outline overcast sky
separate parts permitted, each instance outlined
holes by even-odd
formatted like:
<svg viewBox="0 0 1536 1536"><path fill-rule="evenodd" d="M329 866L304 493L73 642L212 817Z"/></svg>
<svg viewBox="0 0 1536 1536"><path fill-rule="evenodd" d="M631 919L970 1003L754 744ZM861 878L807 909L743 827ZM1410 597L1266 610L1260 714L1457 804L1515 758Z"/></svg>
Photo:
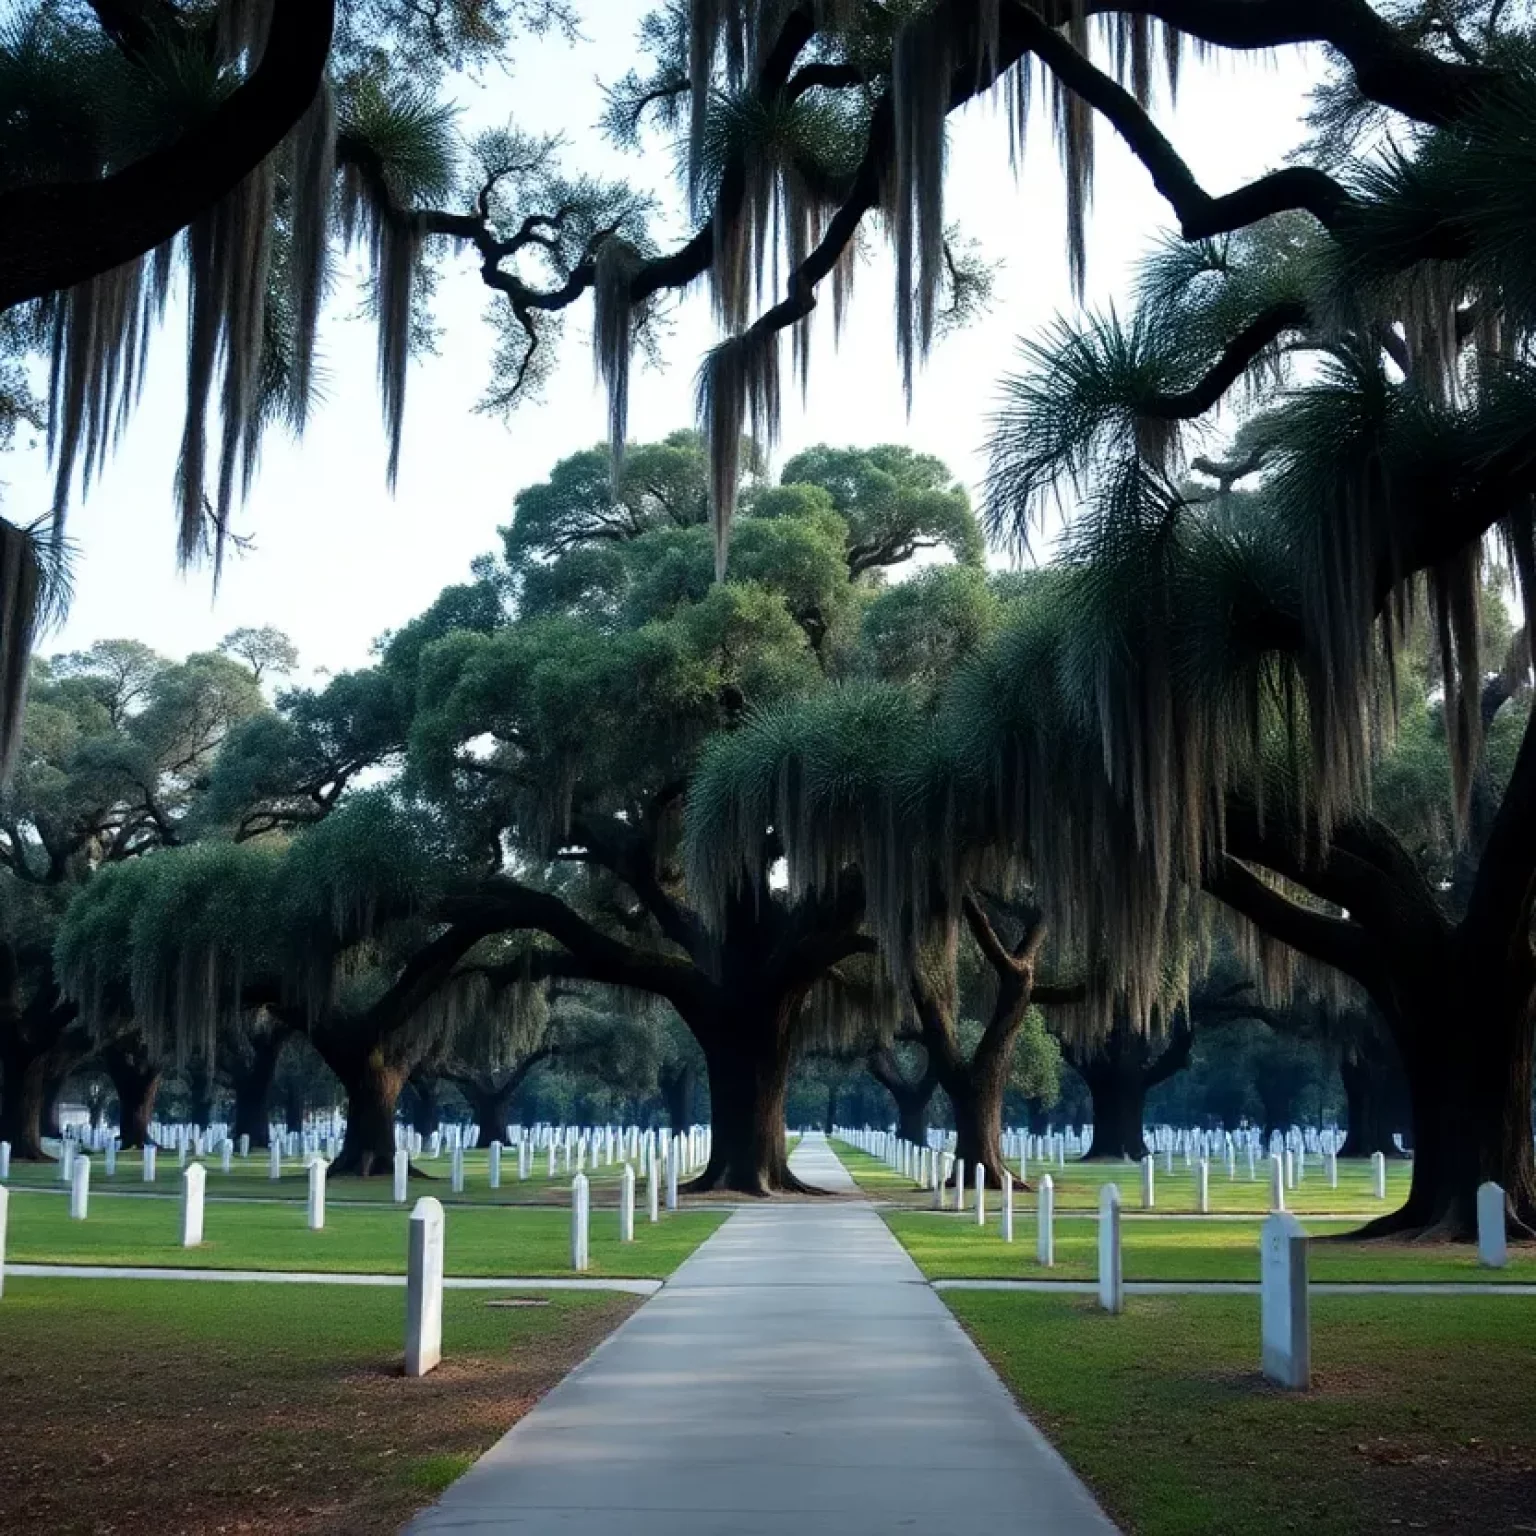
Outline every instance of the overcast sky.
<svg viewBox="0 0 1536 1536"><path fill-rule="evenodd" d="M446 266L435 306L442 333L438 354L412 365L400 483L393 497L385 491L372 327L343 293L325 320L322 342L329 396L300 443L273 436L237 530L254 536L254 551L230 563L215 599L206 571L176 573L171 485L180 430L183 316L175 307L155 349L142 404L109 470L72 513L68 531L79 547L74 608L63 631L45 640L44 651L81 647L100 637L136 636L172 657L209 647L236 625L276 624L296 640L307 671L365 664L372 640L418 612L479 553L494 547L518 490L545 477L555 461L603 436L604 404L593 383L588 302L566 326L562 362L539 402L525 405L508 425L475 412L488 375L487 294L468 261ZM973 487L999 379L1013 366L1016 340L1069 309L1063 188L1048 130L1038 118L1021 178L1009 171L1006 124L998 108L977 102L952 119L947 211L1000 267L992 312L940 344L920 378L909 419L893 348L891 267L873 239L837 353L825 318L815 340L810 398L787 397L778 463L808 444L902 442L941 456ZM651 0L588 0L586 41L539 41L520 48L515 72L465 92L465 127L515 120L524 129L565 132L572 166L670 188L664 155L621 156L594 131L602 103L598 81L615 79L634 63L633 31ZM1211 193L1223 192L1278 164L1300 136L1297 118L1320 60L1292 49L1280 56L1186 64L1176 111L1160 101L1155 115ZM1132 262L1169 219L1146 174L1102 124L1090 245L1089 304L1102 306L1124 295ZM703 286L677 308L663 370L637 374L630 436L640 442L692 423L694 370L713 335ZM46 509L51 494L43 450L25 435L0 463L7 517L24 522Z"/></svg>

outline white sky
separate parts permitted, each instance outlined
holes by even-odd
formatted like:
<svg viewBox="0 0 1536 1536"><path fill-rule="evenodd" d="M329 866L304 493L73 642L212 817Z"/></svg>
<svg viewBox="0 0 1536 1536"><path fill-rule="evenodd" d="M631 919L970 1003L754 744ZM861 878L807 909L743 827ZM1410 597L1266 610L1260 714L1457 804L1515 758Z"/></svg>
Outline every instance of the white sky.
<svg viewBox="0 0 1536 1536"><path fill-rule="evenodd" d="M543 479L557 460L602 438L605 406L592 381L589 302L567 323L562 361L541 402L526 404L508 425L474 412L488 376L490 330L481 320L488 295L468 261L447 267L438 291L439 353L412 366L404 447L398 492L386 493L372 326L342 295L321 334L329 394L300 443L274 434L265 450L260 478L236 526L256 539L255 551L229 563L216 600L205 571L176 574L171 486L181 423L181 315L175 308L157 345L139 413L106 474L72 513L68 531L79 547L74 608L63 631L44 640L44 651L81 647L100 637L135 636L173 657L209 647L236 625L276 624L296 640L306 670L364 665L372 639L416 614L479 553L494 547L518 489ZM1039 118L1020 181L1008 169L1006 124L999 110L978 102L952 120L947 212L1001 266L992 312L940 344L919 381L911 417L905 411L893 344L890 266L878 249L862 268L839 352L832 352L829 318L816 336L809 401L787 398L778 462L807 445L903 442L942 457L973 486L999 378L1013 366L1016 340L1068 309L1064 197L1054 149ZM586 42L523 45L513 77L492 77L466 95L465 125L490 126L514 115L521 128L566 133L571 166L670 187L664 155L620 156L593 128L603 105L597 80L614 80L634 63L634 27L652 0L588 0ZM1186 63L1176 112L1161 103L1155 115L1211 193L1222 193L1278 164L1300 136L1297 118L1320 59L1293 49L1279 57ZM1102 123L1090 247L1089 304L1102 305L1125 293L1130 265L1169 217L1144 171ZM663 371L640 371L633 386L631 439L643 442L692 422L694 370L713 336L703 285L678 308ZM6 516L24 521L47 509L51 490L42 448L23 437L0 465Z"/></svg>

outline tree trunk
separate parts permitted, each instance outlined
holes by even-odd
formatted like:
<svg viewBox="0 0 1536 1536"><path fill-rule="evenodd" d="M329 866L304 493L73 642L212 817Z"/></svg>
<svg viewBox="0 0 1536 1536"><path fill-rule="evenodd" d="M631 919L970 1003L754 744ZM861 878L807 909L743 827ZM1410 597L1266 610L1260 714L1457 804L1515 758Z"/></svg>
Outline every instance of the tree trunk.
<svg viewBox="0 0 1536 1536"><path fill-rule="evenodd" d="M112 1055L103 1058L118 1097L121 1145L126 1149L141 1149L149 1143L151 1123L162 1074L159 1067Z"/></svg>
<svg viewBox="0 0 1536 1536"><path fill-rule="evenodd" d="M966 1163L968 1184L974 1181L974 1167L985 1165L989 1187L1000 1189L1005 1165L1002 1156L1002 1108L1007 1075L1005 1058L999 1071L995 1066L979 1071L977 1062L943 1082L954 1112L956 1139L954 1154L956 1161Z"/></svg>
<svg viewBox="0 0 1536 1536"><path fill-rule="evenodd" d="M189 1105L189 1119L198 1127L205 1128L212 1123L215 1117L216 1080L213 1071L204 1067L197 1067L188 1073Z"/></svg>
<svg viewBox="0 0 1536 1536"><path fill-rule="evenodd" d="M693 1123L693 1105L696 1093L696 1072L693 1064L689 1063L661 1074L660 1087L670 1127L676 1132Z"/></svg>
<svg viewBox="0 0 1536 1536"><path fill-rule="evenodd" d="M1347 1158L1367 1158L1379 1151L1392 1158L1401 1156L1393 1139L1395 1117L1392 1112L1392 1085L1386 1076L1388 1064L1373 1055L1345 1056L1339 1061L1339 1073L1346 1101L1347 1115L1346 1137L1337 1155Z"/></svg>
<svg viewBox="0 0 1536 1536"><path fill-rule="evenodd" d="M1473 1241L1477 1234L1476 1191L1483 1182L1496 1182L1505 1192L1508 1231L1513 1237L1536 1237L1536 1161L1533 1157L1531 1095L1533 1064L1532 1033L1525 1001L1500 1009L1490 987L1464 991L1451 1010L1420 1020L1415 1043L1402 1048L1412 1110L1414 1137L1410 1194L1402 1209L1368 1224L1365 1235L1411 1235L1432 1239ZM1456 1012L1475 1021L1472 1028L1455 1027Z"/></svg>
<svg viewBox="0 0 1536 1536"><path fill-rule="evenodd" d="M834 1083L828 1083L824 1108L824 1134L831 1136L838 1119L838 1106L839 1096L838 1085Z"/></svg>
<svg viewBox="0 0 1536 1536"><path fill-rule="evenodd" d="M1020 975L1004 973L999 979L999 990L992 1017L969 1062L960 1055L952 1022L937 1008L924 1021L925 1038L933 1071L949 1099L954 1116L956 1139L954 1157L966 1165L968 1181L976 1165L985 1166L990 1187L1000 1189L1005 1165L1002 1155L1002 1111L1014 1046L1028 1007L1030 994L1027 982Z"/></svg>
<svg viewBox="0 0 1536 1536"><path fill-rule="evenodd" d="M230 1074L234 1093L234 1113L232 1139L238 1141L242 1135L249 1137L252 1148L264 1148L269 1145L271 1120L270 1109L273 1084L281 1055L287 1041L286 1034L255 1035L249 1040L250 1060L239 1059L232 1063Z"/></svg>
<svg viewBox="0 0 1536 1536"><path fill-rule="evenodd" d="M327 1054L326 1060L341 1081L347 1096L347 1123L343 1145L333 1166L334 1173L361 1176L392 1175L395 1146L395 1117L399 1097L407 1076L406 1067L386 1063L381 1052L375 1050L359 1058L334 1058Z"/></svg>
<svg viewBox="0 0 1536 1536"><path fill-rule="evenodd" d="M0 1140L10 1141L13 1161L49 1161L42 1144L48 1073L47 1052L30 1054L13 1041L3 1055L4 1078L3 1093L0 1097Z"/></svg>
<svg viewBox="0 0 1536 1536"><path fill-rule="evenodd" d="M409 1086L412 1092L411 1117L412 1129L425 1139L438 1129L441 1122L441 1112L439 1094L439 1080L434 1074L416 1073L409 1078Z"/></svg>
<svg viewBox="0 0 1536 1536"><path fill-rule="evenodd" d="M870 1053L865 1060L866 1071L889 1095L896 1109L898 1134L905 1140L919 1146L926 1145L930 1104L939 1081L931 1052L925 1050L924 1071L914 1080L903 1075L902 1065L891 1048L883 1047Z"/></svg>
<svg viewBox="0 0 1536 1536"><path fill-rule="evenodd" d="M1089 1091L1092 1105L1093 1139L1087 1156L1090 1160L1123 1159L1139 1162L1147 1153L1143 1134L1146 1085L1142 1062L1119 1055L1111 1059L1098 1059L1076 1068Z"/></svg>
<svg viewBox="0 0 1536 1536"><path fill-rule="evenodd" d="M57 1061L50 1058L47 1064L44 1088L44 1133L52 1139L63 1136L59 1110L60 1102L71 1068L59 1065Z"/></svg>
<svg viewBox="0 0 1536 1536"><path fill-rule="evenodd" d="M284 1118L286 1130L294 1135L303 1132L306 1107L306 1098L303 1083L296 1078L286 1084L284 1099Z"/></svg>
<svg viewBox="0 0 1536 1536"><path fill-rule="evenodd" d="M724 1189L755 1196L786 1192L817 1193L789 1171L785 1119L791 1063L790 1016L799 1000L782 999L776 1009L746 1006L722 1009L723 1017L701 1035L710 1090L712 1134L710 1161L705 1169L688 1187L697 1192Z"/></svg>

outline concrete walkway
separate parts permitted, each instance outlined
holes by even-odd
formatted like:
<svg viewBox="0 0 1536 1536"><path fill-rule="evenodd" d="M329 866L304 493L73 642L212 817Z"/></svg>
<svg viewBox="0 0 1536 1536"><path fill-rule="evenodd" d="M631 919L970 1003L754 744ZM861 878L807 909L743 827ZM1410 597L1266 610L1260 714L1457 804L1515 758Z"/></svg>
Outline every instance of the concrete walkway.
<svg viewBox="0 0 1536 1536"><path fill-rule="evenodd" d="M905 1531L967 1536L1112 1536L1114 1529L1076 1477L1017 1409L1005 1389L868 1204L775 1204L738 1212L681 1267L666 1286L408 1528L410 1536L500 1536L500 1532L566 1536L882 1536ZM854 1187L820 1135L805 1137L791 1160L797 1175L825 1189Z"/></svg>

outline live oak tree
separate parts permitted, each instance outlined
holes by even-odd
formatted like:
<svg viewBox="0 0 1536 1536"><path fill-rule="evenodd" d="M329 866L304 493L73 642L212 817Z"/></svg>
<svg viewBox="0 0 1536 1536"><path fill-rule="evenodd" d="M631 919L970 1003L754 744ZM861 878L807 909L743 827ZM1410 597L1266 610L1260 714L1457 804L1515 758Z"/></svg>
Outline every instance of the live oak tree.
<svg viewBox="0 0 1536 1536"><path fill-rule="evenodd" d="M694 1035L708 1074L715 1135L701 1185L761 1193L795 1187L783 1143L784 1099L806 1001L814 986L838 961L866 949L857 890L790 899L764 875L707 923L681 866L680 816L699 750L712 731L730 731L749 709L822 691L839 671L857 665L860 614L876 595L879 564L850 564L853 533L829 490L816 482L748 485L729 580L717 583L712 535L704 514L708 463L696 440L678 438L628 455L616 488L602 478L595 454L561 464L547 486L522 493L501 570L483 569L485 583L505 587L506 613L423 646L420 652L410 770L429 794L489 843L510 846L529 890L529 923L560 947L532 957L536 973L627 988L666 1000ZM954 539L968 517L963 494L929 464L903 466L926 483L900 518L912 537ZM765 822L756 835L771 847L775 829ZM414 644L409 626L394 643Z"/></svg>
<svg viewBox="0 0 1536 1536"><path fill-rule="evenodd" d="M1532 743L1517 703L1505 728L1497 720L1523 688L1528 660L1484 652L1484 536L1495 533L1522 588L1528 571L1528 373L1508 348L1521 327L1519 272L1488 255L1478 271L1480 314L1500 313L1498 337L1462 321L1437 334L1402 281L1359 292L1355 307L1319 318L1335 270L1331 239L1289 221L1206 250L1171 249L1151 263L1137 315L1060 330L1035 347L998 436L993 483L995 516L1014 529L1070 474L1086 492L1073 523L1082 639L1061 654L1082 707L1097 718L1111 801L1129 815L1124 903L1149 918L1202 885L1276 941L1351 978L1377 1005L1409 1076L1416 1153L1410 1202L1378 1229L1469 1233L1476 1185L1491 1178L1508 1189L1511 1227L1526 1229L1536 1196L1528 1128L1531 1061L1529 902L1535 870L1524 829ZM1465 845L1435 870L1369 798L1409 637L1408 615L1426 597L1441 669L1444 772L1441 824ZM1212 362L1232 317L1292 294L1284 358L1311 349L1320 361L1280 394L1262 372L1283 357L1267 344ZM1255 384L1259 403L1223 455L1190 456L1194 419L1242 378ZM1427 138L1414 168L1395 171L1423 192L1437 175L1467 174L1482 141L1471 132ZM1519 725L1503 786L1489 783L1485 742ZM1465 309L1467 265L1440 272ZM1156 957L1157 922L1144 920L1144 964ZM1208 366L1217 381L1207 392L1192 384Z"/></svg>
<svg viewBox="0 0 1536 1536"><path fill-rule="evenodd" d="M63 995L52 960L53 939L70 901L104 867L130 860L185 838L201 780L233 727L263 705L249 671L219 655L203 655L175 665L135 641L109 641L38 664L15 774L0 811L0 887L5 905L3 936L16 1002L14 1020L0 1027L0 1049L5 1063L4 1114L16 1156L39 1157L42 1118L49 1108L44 1083L57 1087L99 1040L110 1048L107 1064L122 1101L124 1132L136 1145L147 1127L161 1065L137 1030L131 1011L100 1018L94 1035L82 1026L75 1002Z"/></svg>
<svg viewBox="0 0 1536 1536"><path fill-rule="evenodd" d="M214 1060L219 1032L253 1009L263 1009L286 1028L303 1033L335 1074L347 1096L348 1132L337 1161L338 1172L382 1172L393 1158L395 1105L411 1069L462 1024L478 1020L477 996L463 991L460 962L497 929L494 911L472 899L481 887L474 862L432 835L430 826L377 793L361 796L293 839L207 840L104 870L71 903L57 941L58 974L88 1022L125 995L146 1034L205 1061ZM436 921L435 904L462 890L469 907L458 922Z"/></svg>
<svg viewBox="0 0 1536 1536"><path fill-rule="evenodd" d="M216 653L173 664L136 641L110 641L38 664L18 764L0 819L0 891L6 904L3 933L17 968L19 1023L0 1030L6 1066L3 1102L14 1145L37 1156L40 1119L47 1106L34 1085L58 1082L88 1054L99 1051L118 1093L125 1137L134 1145L145 1135L163 1070L179 1052L162 1019L140 1015L126 986L103 987L86 1028L77 997L65 993L53 948L69 907L106 870L185 847L209 835L239 840L321 819L353 775L388 751L388 713L347 674L317 693L293 691L278 712L265 702L253 666ZM272 1021L250 1013L197 1052L202 1071L225 1070L235 1088L237 1121L257 1141L265 1137L265 1102L275 1058Z"/></svg>

